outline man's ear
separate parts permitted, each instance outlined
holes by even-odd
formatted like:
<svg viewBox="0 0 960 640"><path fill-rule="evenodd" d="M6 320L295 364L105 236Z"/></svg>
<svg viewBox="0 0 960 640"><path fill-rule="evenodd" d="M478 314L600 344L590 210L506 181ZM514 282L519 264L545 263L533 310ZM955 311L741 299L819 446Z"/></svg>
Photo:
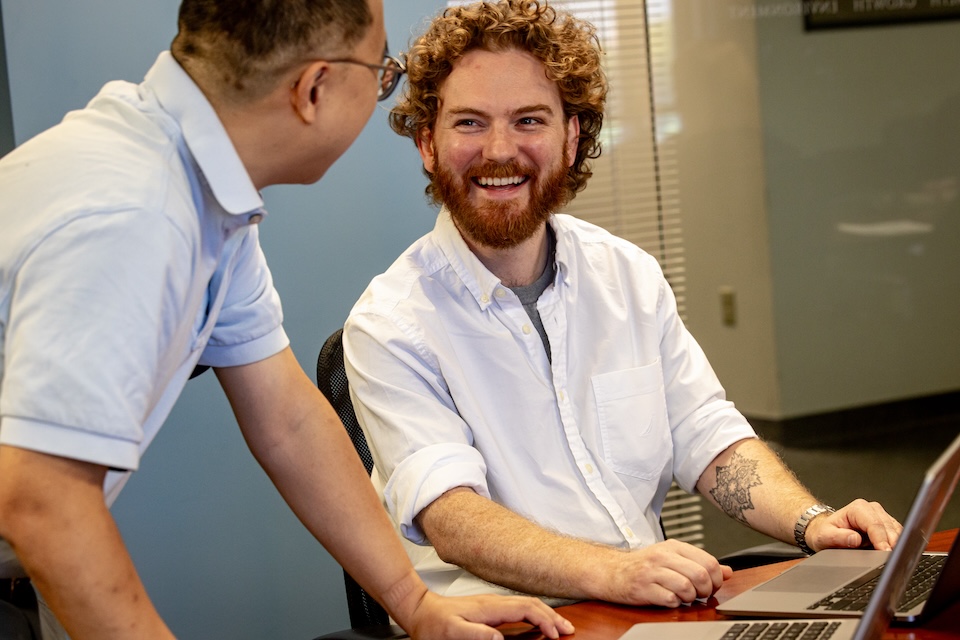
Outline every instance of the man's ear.
<svg viewBox="0 0 960 640"><path fill-rule="evenodd" d="M579 143L580 129L579 117L575 115L568 119L567 128L567 133L566 142L568 153L568 167L572 166L575 162Z"/></svg>
<svg viewBox="0 0 960 640"><path fill-rule="evenodd" d="M436 161L433 143L433 135L431 129L424 127L418 133L416 140L417 147L422 159L424 168L429 173L434 173L435 165Z"/></svg>
<svg viewBox="0 0 960 640"><path fill-rule="evenodd" d="M290 89L290 99L293 108L302 121L311 125L317 118L322 98L329 81L329 63L325 61L314 61L304 68Z"/></svg>

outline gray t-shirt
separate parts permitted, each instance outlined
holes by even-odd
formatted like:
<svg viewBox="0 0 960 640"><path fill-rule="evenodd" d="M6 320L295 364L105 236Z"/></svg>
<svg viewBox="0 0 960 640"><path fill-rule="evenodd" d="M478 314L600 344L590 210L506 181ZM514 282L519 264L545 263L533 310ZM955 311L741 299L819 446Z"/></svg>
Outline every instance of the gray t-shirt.
<svg viewBox="0 0 960 640"><path fill-rule="evenodd" d="M535 282L529 285L510 288L518 297L540 336L544 345L548 358L552 363L552 356L549 341L544 328L540 314L537 308L537 302L542 294L553 281L556 273L555 250L556 242L554 233L548 224L548 258L543 272Z"/></svg>

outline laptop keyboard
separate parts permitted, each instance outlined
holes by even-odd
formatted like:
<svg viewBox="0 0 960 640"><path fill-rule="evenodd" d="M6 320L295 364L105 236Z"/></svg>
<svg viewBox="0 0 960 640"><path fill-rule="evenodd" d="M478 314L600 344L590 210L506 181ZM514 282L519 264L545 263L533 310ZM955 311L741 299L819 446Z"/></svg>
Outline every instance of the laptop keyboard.
<svg viewBox="0 0 960 640"><path fill-rule="evenodd" d="M734 624L719 640L825 640L833 636L840 623L835 621L771 622L747 622Z"/></svg>
<svg viewBox="0 0 960 640"><path fill-rule="evenodd" d="M883 567L881 566L807 608L812 610L817 609L831 611L865 611ZM946 561L946 555L922 555L913 573L897 611L907 611L928 597Z"/></svg>

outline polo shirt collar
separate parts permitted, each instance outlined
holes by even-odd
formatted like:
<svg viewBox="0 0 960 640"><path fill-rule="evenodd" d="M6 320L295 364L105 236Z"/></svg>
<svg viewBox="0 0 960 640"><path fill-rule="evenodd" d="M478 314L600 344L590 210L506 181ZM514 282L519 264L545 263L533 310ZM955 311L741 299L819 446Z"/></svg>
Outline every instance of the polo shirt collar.
<svg viewBox="0 0 960 640"><path fill-rule="evenodd" d="M263 209L263 201L214 109L198 86L167 50L160 55L146 76L143 84L154 93L164 110L179 123L186 144L207 181L214 196L224 210L232 214L243 214Z"/></svg>

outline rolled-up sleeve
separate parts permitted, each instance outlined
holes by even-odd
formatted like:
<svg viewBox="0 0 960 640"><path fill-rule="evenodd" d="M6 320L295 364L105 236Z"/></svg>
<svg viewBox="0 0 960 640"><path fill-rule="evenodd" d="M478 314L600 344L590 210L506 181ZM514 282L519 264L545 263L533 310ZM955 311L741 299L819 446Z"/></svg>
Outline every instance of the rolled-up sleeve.
<svg viewBox="0 0 960 640"><path fill-rule="evenodd" d="M425 508L447 491L457 487L468 487L485 497L490 497L485 480L486 466L479 452L472 447L461 444L440 444L427 447L416 452L402 460L388 480L384 490L385 503L389 512L397 519L402 535L415 544L429 544L422 530L416 525L415 518Z"/></svg>
<svg viewBox="0 0 960 640"><path fill-rule="evenodd" d="M414 521L419 512L448 490L459 487L468 487L485 497L490 497L486 479L486 465L481 454L473 445L473 436L469 427L458 414L435 361L418 348L418 339L404 332L397 322L377 313L352 314L344 329L344 358L353 402L359 422L366 436L379 476L384 480L384 504L405 538L417 544L427 544L424 535Z"/></svg>
<svg viewBox="0 0 960 640"><path fill-rule="evenodd" d="M725 392L701 347L683 325L678 313L675 298L669 286L662 280L661 287L661 299L658 309L661 337L660 351L662 360L665 389L674 447L674 475L679 485L686 491L693 492L700 477L709 464L729 446L741 440L756 437L754 430L731 402L726 399Z"/></svg>

